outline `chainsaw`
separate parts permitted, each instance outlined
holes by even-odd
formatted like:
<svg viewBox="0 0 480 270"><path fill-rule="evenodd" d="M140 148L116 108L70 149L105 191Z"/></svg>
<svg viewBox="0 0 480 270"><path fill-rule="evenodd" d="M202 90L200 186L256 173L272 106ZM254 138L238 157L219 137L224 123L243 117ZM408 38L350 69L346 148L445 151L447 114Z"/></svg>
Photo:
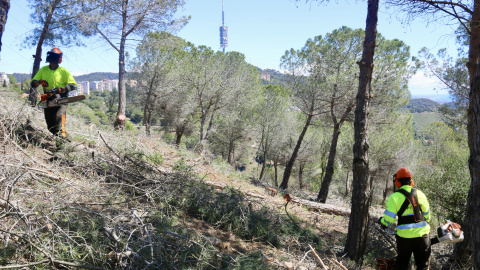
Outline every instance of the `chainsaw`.
<svg viewBox="0 0 480 270"><path fill-rule="evenodd" d="M62 89L58 88L55 88L50 91L46 93L41 95L41 100L38 104L38 108L46 108L57 107L66 104L83 100L85 99L85 96L83 95L64 97L63 98L60 94L65 93L65 89L62 93Z"/></svg>
<svg viewBox="0 0 480 270"><path fill-rule="evenodd" d="M431 244L446 244L462 242L464 239L464 233L461 229L460 225L449 220L445 224L437 228L437 235L431 238ZM394 223L387 227L382 225L383 230L387 233L391 235L396 235L396 227L395 223Z"/></svg>
<svg viewBox="0 0 480 270"><path fill-rule="evenodd" d="M433 238L431 238L431 244L438 244L436 243L446 244L462 242L464 239L464 233L461 229L460 225L449 220L447 220L447 222L443 225L438 227L437 230L437 237Z"/></svg>

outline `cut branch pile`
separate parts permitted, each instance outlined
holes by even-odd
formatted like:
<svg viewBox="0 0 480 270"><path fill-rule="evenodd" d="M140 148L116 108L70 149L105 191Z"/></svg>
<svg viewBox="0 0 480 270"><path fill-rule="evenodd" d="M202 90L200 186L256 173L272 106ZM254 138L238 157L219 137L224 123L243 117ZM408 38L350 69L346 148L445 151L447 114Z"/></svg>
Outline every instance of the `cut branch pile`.
<svg viewBox="0 0 480 270"><path fill-rule="evenodd" d="M202 220L215 228L230 232L243 241L278 248L287 242L289 252L298 251L293 257L306 256L301 260L307 265L315 265L314 251L308 256L303 251L308 249L308 245L320 246L319 237L261 204L266 196L253 192L244 192L216 183L204 181L187 169L173 171L158 166L150 159L148 146L141 145L122 133L106 133L87 134L97 141L94 150L74 142L63 151L56 153L56 159L48 161L55 149L54 138L36 122L43 121L41 112L25 106L19 106L20 111L6 112L0 111L0 138L3 147L0 151L0 188L4 191L0 198L0 243L4 248L5 255L0 262L0 269L6 269L42 267L47 268L112 269L171 269L226 268L240 263L237 257L219 250L216 241L174 221L186 217ZM236 252L242 256L249 257L246 250ZM268 263L279 266L283 264L275 260ZM1 115L16 115L13 118Z"/></svg>
<svg viewBox="0 0 480 270"><path fill-rule="evenodd" d="M3 147L0 151L0 187L3 192L0 197L0 245L4 246L0 269L16 269L37 267L43 265L50 268L107 269L138 269L142 268L163 269L197 268L206 265L216 266L233 264L234 258L220 252L201 236L186 227L172 224L170 217L177 211L165 203L169 195L167 188L186 182L180 174L168 173L145 161L145 155L139 153L121 154L108 146L106 153L99 150L93 155L90 149L83 147L81 151L70 149L57 153L59 159L48 163L48 154L45 159L33 152L48 153L41 150L54 140L45 134L26 114L9 112L8 115L16 115L16 118L0 117L0 138Z"/></svg>

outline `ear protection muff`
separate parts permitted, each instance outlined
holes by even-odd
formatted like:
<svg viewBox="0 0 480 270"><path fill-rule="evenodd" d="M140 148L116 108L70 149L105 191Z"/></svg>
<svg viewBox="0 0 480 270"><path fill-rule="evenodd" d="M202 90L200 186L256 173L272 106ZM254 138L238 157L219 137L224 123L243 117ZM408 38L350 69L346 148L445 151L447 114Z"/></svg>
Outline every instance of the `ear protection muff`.
<svg viewBox="0 0 480 270"><path fill-rule="evenodd" d="M402 184L398 178L396 178L395 181L395 185L398 189L399 188L403 185ZM414 185L414 181L415 180L411 179L409 185L413 187Z"/></svg>
<svg viewBox="0 0 480 270"><path fill-rule="evenodd" d="M395 186L398 188L402 187L401 186L401 184L399 180L397 179L399 178L395 178Z"/></svg>

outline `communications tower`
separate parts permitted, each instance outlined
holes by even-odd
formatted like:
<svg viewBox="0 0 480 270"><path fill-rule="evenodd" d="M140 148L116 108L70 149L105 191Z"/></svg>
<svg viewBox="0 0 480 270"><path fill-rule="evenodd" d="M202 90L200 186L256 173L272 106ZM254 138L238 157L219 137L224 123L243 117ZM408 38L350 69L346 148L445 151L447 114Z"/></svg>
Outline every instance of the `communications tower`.
<svg viewBox="0 0 480 270"><path fill-rule="evenodd" d="M222 0L222 26L218 29L220 29L220 46L222 49L225 54L225 49L228 45L228 28L224 23L224 0Z"/></svg>

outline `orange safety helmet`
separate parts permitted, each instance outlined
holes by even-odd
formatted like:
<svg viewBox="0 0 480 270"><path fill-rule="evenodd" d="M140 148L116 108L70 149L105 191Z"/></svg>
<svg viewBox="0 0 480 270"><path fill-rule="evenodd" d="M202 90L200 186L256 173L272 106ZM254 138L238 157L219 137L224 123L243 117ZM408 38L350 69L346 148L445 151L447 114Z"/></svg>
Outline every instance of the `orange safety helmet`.
<svg viewBox="0 0 480 270"><path fill-rule="evenodd" d="M56 48L54 48L48 52L47 51L47 55L46 62L55 63L56 63L60 64L62 61L62 56L63 54L60 49Z"/></svg>
<svg viewBox="0 0 480 270"><path fill-rule="evenodd" d="M412 186L414 185L414 181L412 180L412 176L409 170L405 168L400 168L395 175L395 185L398 189L399 188L403 185L406 185L405 180L410 179L409 185Z"/></svg>

